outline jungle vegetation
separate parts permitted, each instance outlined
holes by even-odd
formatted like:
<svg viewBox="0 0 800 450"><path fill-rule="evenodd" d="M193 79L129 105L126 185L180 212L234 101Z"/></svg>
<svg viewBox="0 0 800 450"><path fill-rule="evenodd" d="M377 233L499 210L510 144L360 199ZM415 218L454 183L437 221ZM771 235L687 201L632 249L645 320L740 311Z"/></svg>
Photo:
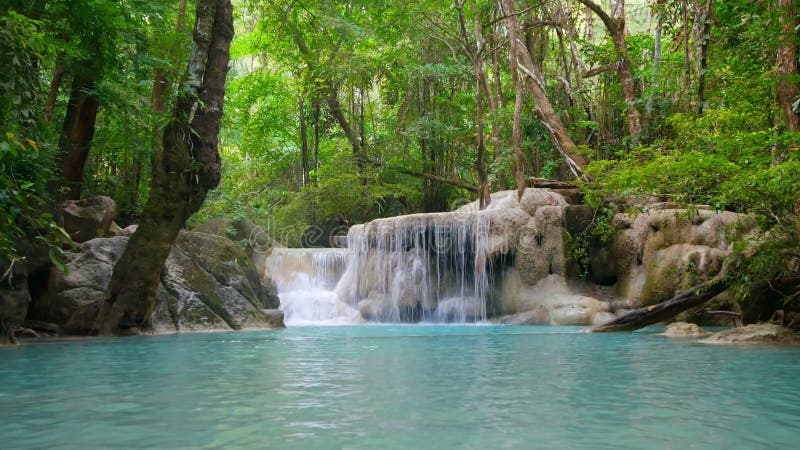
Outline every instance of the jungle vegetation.
<svg viewBox="0 0 800 450"><path fill-rule="evenodd" d="M636 199L653 198L753 214L761 230L739 244L741 263L734 275L742 287L756 280L797 279L800 269L800 80L798 54L800 4L795 0L718 1L710 0L451 0L351 0L233 0L234 30L219 141L223 178L202 203L186 208L179 223L221 218L254 220L285 246L316 245L350 225L380 217L426 211L445 211L477 198L486 205L489 192L523 187L532 178L570 181L581 187L588 203L609 212L637 207ZM6 263L21 258L19 240L37 240L52 246L54 260L66 239L49 210L59 200L103 194L116 199L121 225L142 221L166 147L164 130L176 122L193 43L192 29L202 0L4 0L0 10L0 254ZM796 289L786 292L786 301L797 301Z"/></svg>

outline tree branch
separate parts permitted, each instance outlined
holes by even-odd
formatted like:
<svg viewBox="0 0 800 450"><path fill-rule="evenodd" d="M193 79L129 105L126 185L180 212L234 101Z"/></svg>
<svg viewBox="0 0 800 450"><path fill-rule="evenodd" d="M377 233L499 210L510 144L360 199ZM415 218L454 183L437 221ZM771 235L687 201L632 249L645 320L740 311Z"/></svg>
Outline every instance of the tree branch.
<svg viewBox="0 0 800 450"><path fill-rule="evenodd" d="M586 71L581 74L582 78L589 78L600 74L605 72L617 70L619 62L617 61L593 68Z"/></svg>
<svg viewBox="0 0 800 450"><path fill-rule="evenodd" d="M610 17L602 8L601 6L594 2L590 0L576 0L580 3L588 7L602 20L605 25L609 30L616 29L617 25L615 20Z"/></svg>

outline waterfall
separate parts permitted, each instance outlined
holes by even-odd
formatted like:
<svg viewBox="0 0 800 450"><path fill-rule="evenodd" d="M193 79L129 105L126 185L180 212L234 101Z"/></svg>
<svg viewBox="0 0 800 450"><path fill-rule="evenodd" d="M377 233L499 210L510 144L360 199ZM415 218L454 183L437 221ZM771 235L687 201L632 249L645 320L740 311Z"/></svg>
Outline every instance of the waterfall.
<svg viewBox="0 0 800 450"><path fill-rule="evenodd" d="M301 249L275 248L267 259L265 271L276 284L286 323L290 325L313 324L351 324L365 320L381 322L474 322L487 320L486 301L490 283L488 240L489 218L482 212L421 214L376 220L367 224L353 226L347 235L347 249Z"/></svg>
<svg viewBox="0 0 800 450"><path fill-rule="evenodd" d="M376 220L367 224L352 227L348 234L348 259L345 271L336 288L336 292L341 300L356 307L367 320L385 322L430 321L439 322L466 322L485 321L487 317L486 301L490 282L488 267L488 216L482 212L419 214Z"/></svg>
<svg viewBox="0 0 800 450"><path fill-rule="evenodd" d="M357 310L341 301L333 290L341 276L346 264L347 254L345 249L328 249L322 248L306 249L274 248L265 263L265 270L277 287L280 301L280 309L284 312L286 325L339 325L359 323L363 321Z"/></svg>

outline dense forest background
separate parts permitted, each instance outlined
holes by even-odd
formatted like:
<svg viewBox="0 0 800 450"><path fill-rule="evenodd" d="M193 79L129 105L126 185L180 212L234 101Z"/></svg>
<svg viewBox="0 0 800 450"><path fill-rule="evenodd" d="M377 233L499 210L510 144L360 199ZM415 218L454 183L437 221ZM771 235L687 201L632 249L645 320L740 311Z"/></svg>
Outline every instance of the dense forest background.
<svg viewBox="0 0 800 450"><path fill-rule="evenodd" d="M798 72L798 2L794 0L744 1L682 0L411 1L365 0L350 1L234 0L235 29L220 145L224 178L192 221L201 222L216 217L253 220L284 245L316 245L352 224L390 215L448 210L493 191L518 188L530 178L577 180L589 203L608 213L637 206L637 199L653 198L753 214L761 232L740 243L740 282L793 278L799 273L800 79ZM0 195L0 253L7 259L20 258L19 240L34 239L52 245L54 260L67 239L48 210L58 200L104 194L116 199L120 224L136 223L148 198L152 171L163 150L163 131L179 91L192 41L193 2L184 0L3 0L0 21Z"/></svg>

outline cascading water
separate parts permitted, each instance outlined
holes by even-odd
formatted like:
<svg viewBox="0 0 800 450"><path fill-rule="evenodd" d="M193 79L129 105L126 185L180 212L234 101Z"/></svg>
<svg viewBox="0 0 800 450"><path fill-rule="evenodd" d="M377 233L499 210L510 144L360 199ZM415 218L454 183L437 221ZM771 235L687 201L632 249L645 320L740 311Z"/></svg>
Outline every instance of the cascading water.
<svg viewBox="0 0 800 450"><path fill-rule="evenodd" d="M357 310L341 301L333 290L341 276L346 264L347 254L345 249L304 249L274 248L266 261L265 269L277 286L281 309L284 313L286 325L328 324L339 325L358 323L364 321Z"/></svg>
<svg viewBox="0 0 800 450"><path fill-rule="evenodd" d="M376 220L367 224L352 227L347 235L348 249L297 249L275 248L267 260L266 271L276 284L287 324L349 324L365 320L383 322L468 322L485 321L487 317L486 300L490 282L488 266L488 238L489 218L482 212L421 214Z"/></svg>
<svg viewBox="0 0 800 450"><path fill-rule="evenodd" d="M482 213L461 213L419 214L379 220L352 227L348 234L348 265L336 289L338 296L348 304L357 305L362 315L369 320L385 322L415 321L458 322L486 321L486 299L489 285L488 258L488 216Z"/></svg>

